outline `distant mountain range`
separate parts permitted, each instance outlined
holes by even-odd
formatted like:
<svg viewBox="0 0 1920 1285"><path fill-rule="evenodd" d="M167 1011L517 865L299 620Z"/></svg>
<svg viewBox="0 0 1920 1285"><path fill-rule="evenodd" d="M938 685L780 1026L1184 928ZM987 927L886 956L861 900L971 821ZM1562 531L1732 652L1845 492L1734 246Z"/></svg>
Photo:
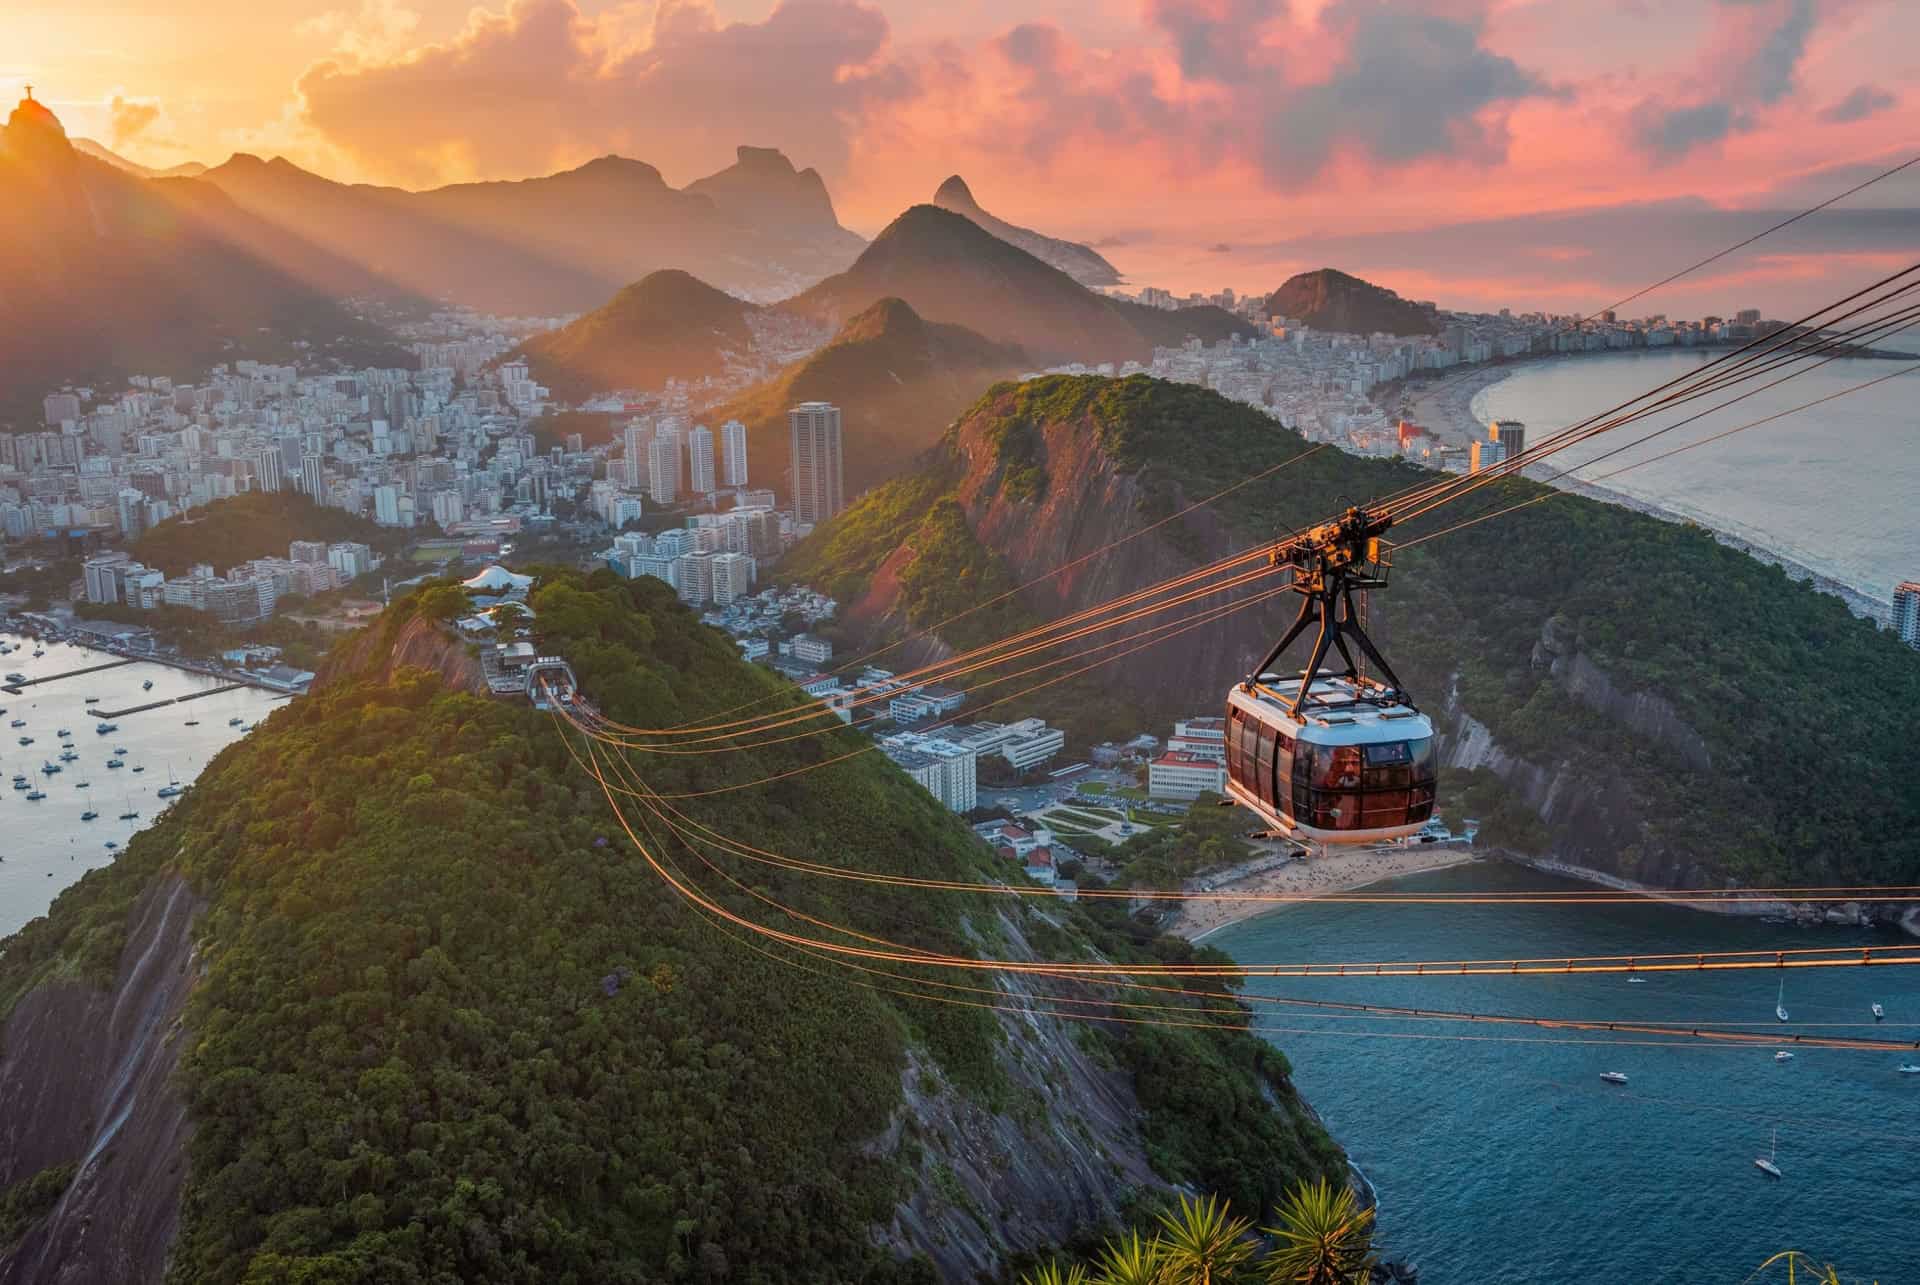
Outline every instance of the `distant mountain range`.
<svg viewBox="0 0 1920 1285"><path fill-rule="evenodd" d="M670 378L693 380L724 373L730 356L747 357L754 343L747 316L760 308L712 287L683 271L662 269L619 291L609 302L560 329L534 337L516 351L529 362L529 374L561 398L575 402L599 391L661 387Z"/></svg>
<svg viewBox="0 0 1920 1285"><path fill-rule="evenodd" d="M735 165L679 190L669 186L653 165L609 155L568 171L524 180L457 184L421 192L333 182L281 160L239 154L203 175L242 207L269 221L294 229L378 276L392 288L500 314L549 314L586 311L656 269L677 268L738 293L774 298L846 266L861 249L861 239L838 224L823 182L814 170L798 171L776 150L742 147Z"/></svg>
<svg viewBox="0 0 1920 1285"><path fill-rule="evenodd" d="M1231 334L1253 334L1253 327L1221 309L1209 307L1168 312L1102 296L1027 251L1001 239L971 219L933 205L915 205L894 220L845 272L830 277L780 306L839 323L886 297L902 298L926 320L959 324L999 342L1018 344L1036 363L1146 361L1155 345L1175 345L1191 335L1210 342Z"/></svg>
<svg viewBox="0 0 1920 1285"><path fill-rule="evenodd" d="M985 211L977 202L965 181L957 173L945 180L936 191L932 204L966 217L1000 239L1018 247L1071 276L1082 285L1095 288L1119 284L1122 278L1112 264L1091 247L1053 237L1008 223Z"/></svg>
<svg viewBox="0 0 1920 1285"><path fill-rule="evenodd" d="M1019 374L1027 365L1025 353L1016 346L996 343L963 326L926 322L907 302L888 296L851 318L827 346L710 411L704 418L712 425L736 418L748 427L750 475L765 485L783 478L789 464L786 411L799 402L822 399L841 407L846 488L851 495L893 477L934 442L958 414L994 382Z"/></svg>
<svg viewBox="0 0 1920 1285"><path fill-rule="evenodd" d="M157 169L139 164L121 156L94 140L78 136L70 141L75 150L129 173L146 178L186 178L197 177L206 172L209 167L198 161L187 162L163 169Z"/></svg>
<svg viewBox="0 0 1920 1285"><path fill-rule="evenodd" d="M1329 267L1294 275L1266 299L1268 315L1294 318L1316 328L1360 334L1383 333L1405 336L1437 333L1438 326L1432 311L1400 297L1397 293Z"/></svg>
<svg viewBox="0 0 1920 1285"><path fill-rule="evenodd" d="M146 371L196 379L213 363L247 357L317 364L330 355L348 364L408 361L377 328L350 315L333 297L368 283L360 269L286 231L251 217L213 187L192 178L143 179L76 150L53 112L29 98L13 110L0 134L0 425L39 427L38 398L60 384Z"/></svg>

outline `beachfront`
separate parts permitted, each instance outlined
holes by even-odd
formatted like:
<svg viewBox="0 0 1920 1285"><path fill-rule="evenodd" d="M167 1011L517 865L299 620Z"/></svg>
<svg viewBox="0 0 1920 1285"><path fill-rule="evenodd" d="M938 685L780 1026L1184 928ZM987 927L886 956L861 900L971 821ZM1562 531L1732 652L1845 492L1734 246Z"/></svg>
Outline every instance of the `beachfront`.
<svg viewBox="0 0 1920 1285"><path fill-rule="evenodd" d="M1166 926L1167 931L1196 941L1220 929L1290 903L1272 898L1311 898L1352 891L1386 880L1457 866L1481 860L1471 848L1416 844L1403 847L1385 847L1330 851L1327 855L1289 863L1219 887L1224 899L1185 901Z"/></svg>

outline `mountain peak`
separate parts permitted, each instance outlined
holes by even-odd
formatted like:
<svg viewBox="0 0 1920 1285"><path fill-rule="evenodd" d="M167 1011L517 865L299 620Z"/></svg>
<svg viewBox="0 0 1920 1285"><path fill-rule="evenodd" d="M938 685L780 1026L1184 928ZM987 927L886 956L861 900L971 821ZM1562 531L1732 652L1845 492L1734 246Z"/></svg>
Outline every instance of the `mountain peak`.
<svg viewBox="0 0 1920 1285"><path fill-rule="evenodd" d="M9 115L4 132L0 132L0 143L20 157L68 155L72 149L63 126L57 117L45 104L33 98L30 86L24 97Z"/></svg>
<svg viewBox="0 0 1920 1285"><path fill-rule="evenodd" d="M896 296L886 296L876 301L849 319L834 337L834 343L860 342L878 338L888 334L895 334L924 328L925 323L918 313L904 300Z"/></svg>
<svg viewBox="0 0 1920 1285"><path fill-rule="evenodd" d="M787 176L797 172L793 164L780 149L739 145L736 149L737 164L741 169L760 174Z"/></svg>
<svg viewBox="0 0 1920 1285"><path fill-rule="evenodd" d="M1359 334L1382 332L1398 335L1434 334L1436 327L1429 311L1389 290L1334 268L1325 267L1291 276L1265 303L1268 315L1295 318L1317 328Z"/></svg>
<svg viewBox="0 0 1920 1285"><path fill-rule="evenodd" d="M955 174L948 177L937 189L933 199L934 204L947 208L960 207L978 209L978 204L965 181L960 175Z"/></svg>

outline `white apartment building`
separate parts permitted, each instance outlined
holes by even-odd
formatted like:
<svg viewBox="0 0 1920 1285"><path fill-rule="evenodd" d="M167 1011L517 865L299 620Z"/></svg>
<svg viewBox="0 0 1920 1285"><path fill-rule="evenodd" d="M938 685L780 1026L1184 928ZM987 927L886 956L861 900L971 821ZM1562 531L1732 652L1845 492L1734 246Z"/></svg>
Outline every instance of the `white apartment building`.
<svg viewBox="0 0 1920 1285"><path fill-rule="evenodd" d="M977 806L977 757L970 749L947 738L900 733L881 740L883 752L950 810L963 814Z"/></svg>
<svg viewBox="0 0 1920 1285"><path fill-rule="evenodd" d="M691 492L695 495L706 495L718 490L714 434L704 425L694 427L687 440Z"/></svg>
<svg viewBox="0 0 1920 1285"><path fill-rule="evenodd" d="M1191 801L1205 790L1220 794L1225 791L1226 771L1224 760L1192 752L1170 750L1149 764L1148 794L1151 798Z"/></svg>
<svg viewBox="0 0 1920 1285"><path fill-rule="evenodd" d="M797 660L812 664L822 664L832 659L834 652L831 642L818 636L807 633L794 635L790 642L791 655Z"/></svg>
<svg viewBox="0 0 1920 1285"><path fill-rule="evenodd" d="M739 420L729 420L722 424L721 435L722 457L721 484L729 488L745 487L748 483L748 439L746 427Z"/></svg>
<svg viewBox="0 0 1920 1285"><path fill-rule="evenodd" d="M1051 759L1064 747L1064 731L1047 727L1042 719L1029 718L1008 724L981 722L963 730L955 739L978 755L999 754L1017 771L1026 771Z"/></svg>
<svg viewBox="0 0 1920 1285"><path fill-rule="evenodd" d="M749 554L738 552L716 553L711 560L712 576L712 601L718 605L726 605L738 599L749 596L752 592L756 573L755 559Z"/></svg>

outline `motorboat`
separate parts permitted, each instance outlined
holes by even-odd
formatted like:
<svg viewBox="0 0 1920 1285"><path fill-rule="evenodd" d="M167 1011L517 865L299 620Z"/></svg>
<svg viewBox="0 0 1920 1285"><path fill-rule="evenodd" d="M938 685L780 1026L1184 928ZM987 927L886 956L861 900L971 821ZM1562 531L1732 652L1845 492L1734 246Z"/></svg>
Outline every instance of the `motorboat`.
<svg viewBox="0 0 1920 1285"><path fill-rule="evenodd" d="M1756 1157L1754 1163L1762 1171L1773 1178L1783 1178L1784 1174L1777 1165L1776 1161L1777 1153L1777 1126L1773 1132L1773 1137L1769 1155L1762 1157Z"/></svg>
<svg viewBox="0 0 1920 1285"><path fill-rule="evenodd" d="M1793 1052L1785 1050L1780 1050L1775 1053L1774 1060L1778 1063L1784 1062L1792 1060L1795 1056Z"/></svg>
<svg viewBox="0 0 1920 1285"><path fill-rule="evenodd" d="M61 728L56 731L57 738L64 740L74 735L70 729Z"/></svg>
<svg viewBox="0 0 1920 1285"><path fill-rule="evenodd" d="M94 704L99 702L101 698L97 696L87 696L82 703L86 704Z"/></svg>
<svg viewBox="0 0 1920 1285"><path fill-rule="evenodd" d="M78 754L70 748L64 749L59 757L62 762L73 762L78 760Z"/></svg>
<svg viewBox="0 0 1920 1285"><path fill-rule="evenodd" d="M1612 1084L1624 1085L1628 1083L1628 1078L1626 1074L1618 1071L1608 1071L1600 1073L1600 1079L1604 1082Z"/></svg>
<svg viewBox="0 0 1920 1285"><path fill-rule="evenodd" d="M46 798L46 794L42 791L37 789L29 792L26 796L28 801L38 801Z"/></svg>
<svg viewBox="0 0 1920 1285"><path fill-rule="evenodd" d="M124 760L117 758L112 758L107 761L106 766L110 769L116 769L124 766Z"/></svg>
<svg viewBox="0 0 1920 1285"><path fill-rule="evenodd" d="M103 846L108 850L117 850L119 846L118 842L113 840L106 840Z"/></svg>
<svg viewBox="0 0 1920 1285"><path fill-rule="evenodd" d="M9 673L5 676L7 682L12 683L22 683L26 681L26 675L15 672Z"/></svg>
<svg viewBox="0 0 1920 1285"><path fill-rule="evenodd" d="M125 747L116 746L113 751L114 756L123 757L129 752Z"/></svg>
<svg viewBox="0 0 1920 1285"><path fill-rule="evenodd" d="M11 721L10 726L16 729L26 726L26 720L22 718L16 718Z"/></svg>
<svg viewBox="0 0 1920 1285"><path fill-rule="evenodd" d="M1905 1075L1920 1075L1920 1064L1902 1064L1898 1069L1899 1073Z"/></svg>
<svg viewBox="0 0 1920 1285"><path fill-rule="evenodd" d="M143 690L151 690L154 684L152 680L148 679L143 682Z"/></svg>
<svg viewBox="0 0 1920 1285"><path fill-rule="evenodd" d="M41 771L43 775L50 775L60 773L64 769L59 765L49 761L44 763Z"/></svg>
<svg viewBox="0 0 1920 1285"><path fill-rule="evenodd" d="M12 785L15 790L24 790L30 788L30 783L27 777L23 774L16 773L12 779Z"/></svg>
<svg viewBox="0 0 1920 1285"><path fill-rule="evenodd" d="M145 771L146 769L144 765L135 765L131 770L135 773L140 773Z"/></svg>
<svg viewBox="0 0 1920 1285"><path fill-rule="evenodd" d="M1876 1021L1884 1020L1885 1014L1883 1005L1879 1002L1875 1002L1871 1004L1871 1012Z"/></svg>
<svg viewBox="0 0 1920 1285"><path fill-rule="evenodd" d="M238 716L228 719L228 726L233 727L243 726L245 720Z"/></svg>
<svg viewBox="0 0 1920 1285"><path fill-rule="evenodd" d="M23 736L18 739L18 744L22 746L28 746L34 743L34 738L30 736Z"/></svg>
<svg viewBox="0 0 1920 1285"><path fill-rule="evenodd" d="M1634 976L1628 978L1629 984L1646 984L1647 979L1642 977Z"/></svg>
<svg viewBox="0 0 1920 1285"><path fill-rule="evenodd" d="M96 725L96 733L100 735L106 735L118 730L117 724L109 722L102 722Z"/></svg>

